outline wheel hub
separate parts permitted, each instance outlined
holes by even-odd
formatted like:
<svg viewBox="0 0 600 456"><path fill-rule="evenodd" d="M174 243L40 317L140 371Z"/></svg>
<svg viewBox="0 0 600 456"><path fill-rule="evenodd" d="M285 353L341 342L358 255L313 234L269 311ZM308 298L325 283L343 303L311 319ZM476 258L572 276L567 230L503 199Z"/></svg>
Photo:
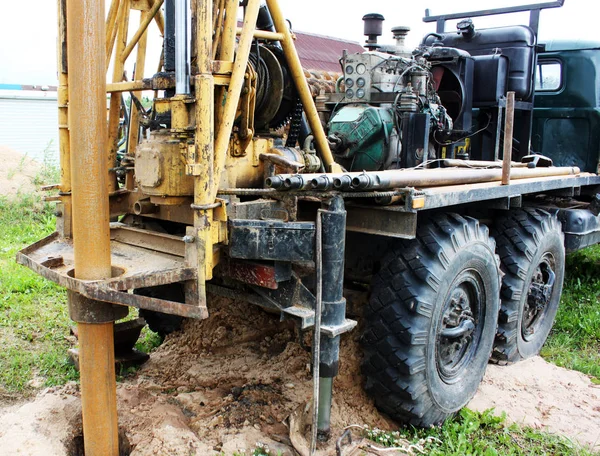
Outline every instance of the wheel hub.
<svg viewBox="0 0 600 456"><path fill-rule="evenodd" d="M461 371L471 358L476 344L473 344L476 329L477 317L480 311L481 301L480 282L470 274L457 284L449 295L444 306L443 314L437 340L437 360L438 371L442 379L449 382L458 377Z"/></svg>
<svg viewBox="0 0 600 456"><path fill-rule="evenodd" d="M548 254L540 263L533 274L523 312L522 323L522 335L525 340L534 335L550 302L554 286L556 276L553 269L554 261Z"/></svg>

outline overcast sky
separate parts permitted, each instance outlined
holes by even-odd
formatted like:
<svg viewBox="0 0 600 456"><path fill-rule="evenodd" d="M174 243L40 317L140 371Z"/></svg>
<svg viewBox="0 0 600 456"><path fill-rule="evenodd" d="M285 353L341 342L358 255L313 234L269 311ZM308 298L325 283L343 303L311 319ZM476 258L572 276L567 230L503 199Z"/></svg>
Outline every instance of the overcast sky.
<svg viewBox="0 0 600 456"><path fill-rule="evenodd" d="M432 14L438 14L538 2L539 0L457 0L451 2L444 0L406 1L402 0L279 0L282 8L296 30L344 38L363 43L361 16L367 13L377 12L385 15L384 32L381 42L392 43L390 28L400 25L412 27L407 43L412 46L416 45L424 34L435 30L435 24L423 24L422 19L426 7L430 9ZM56 85L56 2L51 0L3 1L3 22L0 28L0 84ZM559 9L546 10L541 13L540 42L552 39L600 40L598 25L600 0L565 0L565 6ZM496 26L506 23L528 23L528 14L507 15L494 18L474 18L477 27ZM148 77L156 66L152 57L158 58L161 43L156 27L152 25L150 43L155 50L150 57ZM137 18L132 21L131 34L137 27Z"/></svg>

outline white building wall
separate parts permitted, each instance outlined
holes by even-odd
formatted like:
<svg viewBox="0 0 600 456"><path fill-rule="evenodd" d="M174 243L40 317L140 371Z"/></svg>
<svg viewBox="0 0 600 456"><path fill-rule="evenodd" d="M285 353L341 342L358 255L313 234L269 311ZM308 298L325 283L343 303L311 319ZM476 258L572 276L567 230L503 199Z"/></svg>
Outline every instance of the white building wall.
<svg viewBox="0 0 600 456"><path fill-rule="evenodd" d="M51 160L58 165L58 119L56 93L45 93L41 96L28 96L24 94L17 94L13 95L3 94L0 90L0 146L6 146L41 163L45 160Z"/></svg>

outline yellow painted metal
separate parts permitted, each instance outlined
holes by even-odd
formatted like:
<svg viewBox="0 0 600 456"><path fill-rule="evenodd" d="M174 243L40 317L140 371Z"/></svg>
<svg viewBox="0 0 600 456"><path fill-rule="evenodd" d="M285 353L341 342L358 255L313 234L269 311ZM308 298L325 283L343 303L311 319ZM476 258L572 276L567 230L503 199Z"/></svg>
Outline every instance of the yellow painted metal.
<svg viewBox="0 0 600 456"><path fill-rule="evenodd" d="M180 143L173 140L171 134L167 132L154 132L150 139L142 141L135 153L135 175L137 184L144 194L161 197L190 196L194 195L194 178L185 174L186 163L181 153Z"/></svg>
<svg viewBox="0 0 600 456"><path fill-rule="evenodd" d="M218 60L212 62L212 69L213 75L229 75L232 73L233 67L233 62L229 61L222 61Z"/></svg>
<svg viewBox="0 0 600 456"><path fill-rule="evenodd" d="M260 0L249 0L244 16L243 31L240 37L237 53L232 73L231 80L227 93L222 118L219 124L219 129L216 135L216 139L214 147L215 155L215 174L217 181L224 167L230 138L244 82L244 77L253 40L253 35L260 5ZM215 184L210 190L210 199L214 201L218 190ZM199 56L203 54L198 52Z"/></svg>
<svg viewBox="0 0 600 456"><path fill-rule="evenodd" d="M68 238L72 236L71 203L71 199L70 195L71 189L70 146L70 140L68 120L68 95L69 97L67 65L66 2L66 0L57 0L58 12L58 41L57 58L58 80L59 84L57 92L59 143L60 171L60 191L62 195L62 202L60 210L62 214L60 221L57 225L57 229L63 236Z"/></svg>
<svg viewBox="0 0 600 456"><path fill-rule="evenodd" d="M267 0L267 4L271 13L275 27L278 33L283 35L281 42L284 52L291 74L299 93L307 119L315 139L316 147L320 154L327 170L331 172L342 172L341 167L335 162L332 154L311 93L308 83L305 78L303 69L295 47L293 42L293 38L288 26L287 22L277 1L278 0Z"/></svg>
<svg viewBox="0 0 600 456"><path fill-rule="evenodd" d="M161 35L164 35L164 17L161 12L160 9L154 17L155 22L158 28Z"/></svg>
<svg viewBox="0 0 600 456"><path fill-rule="evenodd" d="M151 8L151 4L152 4L151 0L132 0L131 7L131 9L136 10L143 11L147 11Z"/></svg>
<svg viewBox="0 0 600 456"><path fill-rule="evenodd" d="M136 91L144 89L144 82L140 80L132 81L112 83L108 83L106 87L107 87L107 93L122 92Z"/></svg>
<svg viewBox="0 0 600 456"><path fill-rule="evenodd" d="M196 130L194 146L189 157L191 163L188 167L188 172L194 176L194 204L200 207L212 204L215 200L211 195L210 189L216 186L214 175L214 79L212 73L213 0L206 0L201 2L197 10L196 23L196 45L198 73L194 80L195 94L195 116ZM194 210L194 229L196 241L197 263L198 270L197 287L198 294L201 305L206 303L206 281L212 279L212 270L214 265L212 228L213 214L212 209Z"/></svg>
<svg viewBox="0 0 600 456"><path fill-rule="evenodd" d="M238 0L226 0L225 5L225 19L223 24L223 28L221 42L219 48L218 59L224 61L233 61L235 49L237 22Z"/></svg>
<svg viewBox="0 0 600 456"><path fill-rule="evenodd" d="M128 133L128 155L133 156L139 141L139 132L140 128L139 121L140 114L138 108L132 102L130 112L130 123ZM145 70L146 52L148 34L146 30L139 39L137 48L136 63L135 69L133 77L134 80L143 79ZM129 190L133 190L134 186L132 172L127 172L125 186ZM140 24L145 23L148 19L152 20L152 11L143 11L140 16ZM142 97L142 91L137 91L132 94L139 99ZM160 2L156 0L156 4Z"/></svg>
<svg viewBox="0 0 600 456"><path fill-rule="evenodd" d="M421 196L413 198L412 204L412 208L415 209L420 209L424 207L425 205L425 196Z"/></svg>
<svg viewBox="0 0 600 456"><path fill-rule="evenodd" d="M116 17L120 17L121 11L121 4L120 0L112 0L106 22L106 45L105 43L106 48L107 62L110 62L112 49L116 38L117 26Z"/></svg>
<svg viewBox="0 0 600 456"><path fill-rule="evenodd" d="M119 128L121 108L121 93L112 93L110 97L110 102L108 128L108 145L107 170L115 167L119 137ZM121 0L121 4L122 10L119 19L114 66L112 80L114 82L122 82L124 74L125 60L120 58L126 45L130 12L130 0ZM115 191L117 187L116 175L112 172L107 183L109 192Z"/></svg>
<svg viewBox="0 0 600 456"><path fill-rule="evenodd" d="M58 105L59 141L59 145L61 168L61 172L60 191L64 194L71 192L70 148L70 139L68 121L68 98L69 94L68 83L68 75L59 71Z"/></svg>
<svg viewBox="0 0 600 456"><path fill-rule="evenodd" d="M111 24L110 33L106 35L106 69L108 72L108 68L111 62L113 50L114 50L116 40L120 29L120 25L124 19L128 21L129 13L129 2L126 3L125 0L119 0L117 12L116 21Z"/></svg>
<svg viewBox="0 0 600 456"><path fill-rule="evenodd" d="M213 19L213 23L214 35L212 47L212 58L213 60L217 58L217 52L221 39L222 28L221 23L224 17L225 0L219 0L214 2Z"/></svg>
<svg viewBox="0 0 600 456"><path fill-rule="evenodd" d="M67 48L69 67L68 83L69 89L69 117L71 153L71 171L73 222L74 274L77 279L88 280L103 280L111 277L110 237L109 224L109 201L107 189L107 171L105 157L106 133L106 101L104 0L67 0ZM118 455L118 434L114 356L113 323L96 325L79 324L81 389L85 455L90 456Z"/></svg>
<svg viewBox="0 0 600 456"><path fill-rule="evenodd" d="M190 128L190 115L189 110L192 106L192 103L196 100L188 95L176 95L170 98L171 122L171 131L187 135L191 134Z"/></svg>
<svg viewBox="0 0 600 456"><path fill-rule="evenodd" d="M254 37L258 39L264 40L277 41L281 41L284 39L284 35L280 33L265 31L259 30L255 30L254 33ZM242 28L238 28L236 32L239 35L241 35Z"/></svg>
<svg viewBox="0 0 600 456"><path fill-rule="evenodd" d="M274 143L272 138L253 138L246 147L242 150L242 144L238 137L234 137L230 144L230 152L227 158L224 170L220 177L219 184L219 188L261 188L264 180L264 162L260 160L260 155L269 153L273 148Z"/></svg>
<svg viewBox="0 0 600 456"><path fill-rule="evenodd" d="M218 48L218 59L223 62L231 62L232 65L229 74L233 69L233 61L235 53L237 22L238 0L226 0L225 7L225 18L222 31L220 44ZM215 96L217 101L216 110L216 124L221 126L223 116L225 101L225 96L227 92L225 87L218 87ZM228 78L223 85L229 85L229 79Z"/></svg>
<svg viewBox="0 0 600 456"><path fill-rule="evenodd" d="M164 114L170 112L170 104L169 99L165 98L154 99L154 109L157 115L158 114Z"/></svg>
<svg viewBox="0 0 600 456"><path fill-rule="evenodd" d="M141 15L141 19L139 28L135 33L132 38L123 51L120 58L124 61L128 58L131 53L133 49L138 43L142 37L142 36L146 35L147 29L149 25L152 21L162 5L165 0L155 0L153 5L149 13L145 13Z"/></svg>

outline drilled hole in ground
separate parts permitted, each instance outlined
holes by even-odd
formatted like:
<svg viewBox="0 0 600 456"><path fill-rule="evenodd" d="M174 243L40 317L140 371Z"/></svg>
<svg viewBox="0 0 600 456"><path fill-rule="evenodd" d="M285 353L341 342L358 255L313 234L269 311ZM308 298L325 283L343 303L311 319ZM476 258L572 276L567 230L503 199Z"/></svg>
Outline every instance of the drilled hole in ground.
<svg viewBox="0 0 600 456"><path fill-rule="evenodd" d="M73 437L70 438L65 445L66 455L71 456L85 456L84 441L83 431L80 426L73 430ZM132 450L131 446L127 437L124 428L119 428L119 456L129 456Z"/></svg>

